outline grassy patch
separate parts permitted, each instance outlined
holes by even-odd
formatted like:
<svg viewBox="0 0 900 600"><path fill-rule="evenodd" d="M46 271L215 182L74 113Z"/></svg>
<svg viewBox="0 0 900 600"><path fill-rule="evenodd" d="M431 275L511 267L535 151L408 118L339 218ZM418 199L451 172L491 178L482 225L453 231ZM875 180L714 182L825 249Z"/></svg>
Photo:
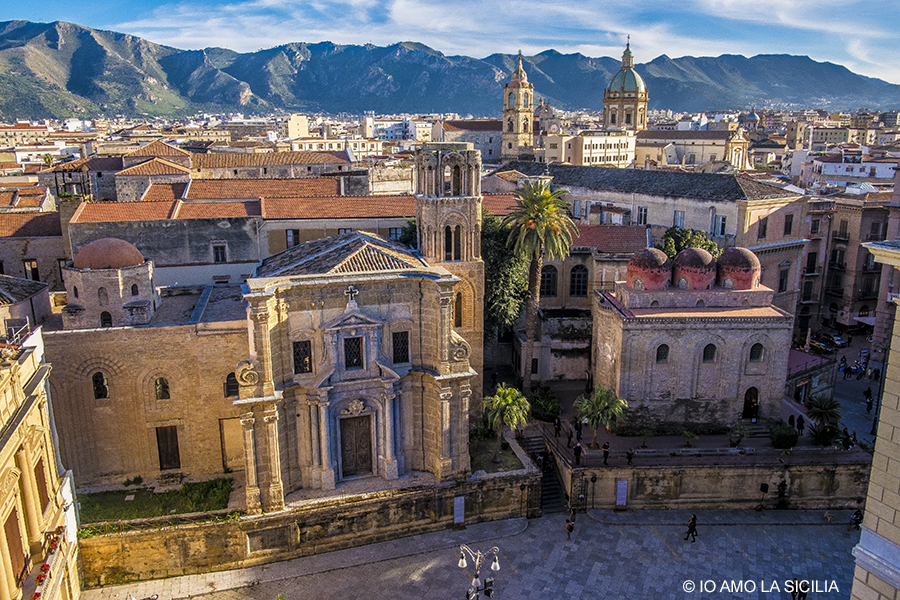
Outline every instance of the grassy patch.
<svg viewBox="0 0 900 600"><path fill-rule="evenodd" d="M482 470L488 473L505 472L522 469L523 465L504 440L504 448L500 454L501 461L495 464L492 460L496 444L496 437L488 438L471 441L469 446L472 472Z"/></svg>
<svg viewBox="0 0 900 600"><path fill-rule="evenodd" d="M197 483L185 483L181 489L157 494L147 487L127 490L76 495L80 505L80 516L82 523L137 519L180 514L218 510L227 508L228 498L232 488L232 478L223 478ZM125 496L134 495L134 500L125 501Z"/></svg>

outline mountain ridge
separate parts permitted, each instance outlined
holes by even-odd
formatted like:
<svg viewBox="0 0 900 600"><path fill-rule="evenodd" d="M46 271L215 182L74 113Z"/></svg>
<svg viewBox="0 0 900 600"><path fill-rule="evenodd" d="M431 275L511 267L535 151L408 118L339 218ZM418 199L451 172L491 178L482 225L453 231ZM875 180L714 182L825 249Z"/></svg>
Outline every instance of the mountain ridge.
<svg viewBox="0 0 900 600"><path fill-rule="evenodd" d="M516 55L496 53L481 59L461 55L449 56L416 41L401 41L387 46L293 42L244 54L220 46L191 51L158 44L130 34L94 29L63 21L40 23L19 20L0 22L0 119L110 115L180 115L203 111L260 113L271 111L413 113L449 112L498 117L502 106L502 86L516 65ZM673 59L664 54L635 67L649 85L650 107L689 112L777 107L844 109L900 109L900 86L854 73L844 66L795 55L761 54L750 58L727 53L716 57L684 57ZM535 94L559 108L570 110L602 110L602 92L621 64L619 59L547 50L522 59L530 82L535 85Z"/></svg>

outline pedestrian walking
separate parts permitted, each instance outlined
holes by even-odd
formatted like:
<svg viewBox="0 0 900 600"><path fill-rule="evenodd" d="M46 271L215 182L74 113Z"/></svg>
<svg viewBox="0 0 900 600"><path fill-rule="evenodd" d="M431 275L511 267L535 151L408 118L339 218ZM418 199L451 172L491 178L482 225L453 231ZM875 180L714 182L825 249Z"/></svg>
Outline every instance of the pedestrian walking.
<svg viewBox="0 0 900 600"><path fill-rule="evenodd" d="M610 445L608 441L605 441L602 447L603 452L604 464L604 465L608 465L608 459L609 455Z"/></svg>
<svg viewBox="0 0 900 600"><path fill-rule="evenodd" d="M687 525L687 529L686 536L684 539L686 542L690 536L692 543L696 541L697 534L696 525L696 515L692 514Z"/></svg>
<svg viewBox="0 0 900 600"><path fill-rule="evenodd" d="M871 413L871 412L873 408L873 400L872 398L868 398L867 400L866 398L866 409L867 413Z"/></svg>
<svg viewBox="0 0 900 600"><path fill-rule="evenodd" d="M848 335L847 338L848 348L852 343L852 335Z"/></svg>
<svg viewBox="0 0 900 600"><path fill-rule="evenodd" d="M567 449L571 448L572 446L573 431L571 427L567 427L566 429L567 439Z"/></svg>
<svg viewBox="0 0 900 600"><path fill-rule="evenodd" d="M790 415L788 420L788 424L793 428L795 428L795 419L794 415Z"/></svg>
<svg viewBox="0 0 900 600"><path fill-rule="evenodd" d="M560 437L560 433L562 425L559 416L557 416L554 421L554 425L555 437Z"/></svg>
<svg viewBox="0 0 900 600"><path fill-rule="evenodd" d="M576 520L576 514L577 512L575 508L573 507L570 512L570 520L573 524Z"/></svg>
<svg viewBox="0 0 900 600"><path fill-rule="evenodd" d="M635 455L635 452L633 448L629 448L626 452L626 456L627 462L628 465L632 465L632 462Z"/></svg>
<svg viewBox="0 0 900 600"><path fill-rule="evenodd" d="M580 465L580 461L583 450L582 446L581 446L580 442L577 442L574 448L575 466Z"/></svg>
<svg viewBox="0 0 900 600"><path fill-rule="evenodd" d="M799 583L798 579L794 578L791 583L791 588L790 592L792 600L796 600L798 593Z"/></svg>
<svg viewBox="0 0 900 600"><path fill-rule="evenodd" d="M863 519L863 515L860 509L857 509L851 517L850 524L850 530L861 530L861 524Z"/></svg>
<svg viewBox="0 0 900 600"><path fill-rule="evenodd" d="M803 416L804 415L798 415L796 423L796 427L798 432L802 437L805 426L805 420Z"/></svg>
<svg viewBox="0 0 900 600"><path fill-rule="evenodd" d="M571 534L574 530L574 524L568 519L566 519L566 523L565 528L567 536L567 540L571 540Z"/></svg>
<svg viewBox="0 0 900 600"><path fill-rule="evenodd" d="M583 426L581 421L576 419L574 425L576 436L576 441L580 442L582 438L582 432Z"/></svg>

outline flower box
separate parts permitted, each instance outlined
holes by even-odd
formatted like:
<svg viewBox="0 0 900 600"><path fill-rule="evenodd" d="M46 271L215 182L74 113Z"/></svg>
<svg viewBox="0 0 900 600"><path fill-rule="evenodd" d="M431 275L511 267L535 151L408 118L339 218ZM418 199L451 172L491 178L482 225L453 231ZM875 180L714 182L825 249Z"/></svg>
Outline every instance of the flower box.
<svg viewBox="0 0 900 600"><path fill-rule="evenodd" d="M48 573L50 569L50 565L47 563L45 563L41 565L40 570L43 573Z"/></svg>

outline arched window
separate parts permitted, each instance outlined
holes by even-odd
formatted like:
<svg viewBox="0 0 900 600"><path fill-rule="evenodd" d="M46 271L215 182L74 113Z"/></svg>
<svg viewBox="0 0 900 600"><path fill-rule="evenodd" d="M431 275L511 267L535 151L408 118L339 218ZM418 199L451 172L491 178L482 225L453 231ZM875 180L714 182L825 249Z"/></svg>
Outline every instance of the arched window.
<svg viewBox="0 0 900 600"><path fill-rule="evenodd" d="M458 292L455 299L454 308L454 327L462 327L463 317L463 300L462 293Z"/></svg>
<svg viewBox="0 0 900 600"><path fill-rule="evenodd" d="M102 311L100 315L100 327L112 327L112 318L110 313L106 311Z"/></svg>
<svg viewBox="0 0 900 600"><path fill-rule="evenodd" d="M588 271L586 267L582 265L575 265L570 272L570 296L577 297L586 297L588 288Z"/></svg>
<svg viewBox="0 0 900 600"><path fill-rule="evenodd" d="M527 107L528 105L529 100L529 96L527 92L525 92L523 98L524 96L524 106Z"/></svg>
<svg viewBox="0 0 900 600"><path fill-rule="evenodd" d="M458 224L454 230L453 256L453 260L461 260L461 228Z"/></svg>
<svg viewBox="0 0 900 600"><path fill-rule="evenodd" d="M764 352L764 348L762 344L756 343L751 347L750 352L750 362L760 362L763 360Z"/></svg>
<svg viewBox="0 0 900 600"><path fill-rule="evenodd" d="M714 344L709 344L704 347L703 353L703 363L714 363L716 360L716 355L717 349Z"/></svg>
<svg viewBox="0 0 900 600"><path fill-rule="evenodd" d="M98 296L98 303L100 306L104 306L108 304L108 295L107 291L104 287L100 287L97 292Z"/></svg>
<svg viewBox="0 0 900 600"><path fill-rule="evenodd" d="M451 226L445 226L445 247L444 251L445 257L445 261L451 261L453 256L452 252L453 248L453 232Z"/></svg>
<svg viewBox="0 0 900 600"><path fill-rule="evenodd" d="M669 345L663 344L657 347L656 354L656 363L667 363L669 355Z"/></svg>
<svg viewBox="0 0 900 600"><path fill-rule="evenodd" d="M543 297L557 297L557 277L558 273L556 267L552 265L545 265L541 271L540 294Z"/></svg>
<svg viewBox="0 0 900 600"><path fill-rule="evenodd" d="M131 287L131 295L134 296L138 296L139 294L139 289L137 284L133 284Z"/></svg>
<svg viewBox="0 0 900 600"><path fill-rule="evenodd" d="M239 385L236 376L234 372L228 374L224 385L225 395L226 397L235 396L239 394Z"/></svg>
<svg viewBox="0 0 900 600"><path fill-rule="evenodd" d="M73 286L73 290L74 296L76 299L79 297L79 294L77 286Z"/></svg>
<svg viewBox="0 0 900 600"><path fill-rule="evenodd" d="M610 124L615 125L616 123L616 114L615 112L611 112L610 115Z"/></svg>
<svg viewBox="0 0 900 600"><path fill-rule="evenodd" d="M155 382L155 394L157 400L165 400L170 399L169 385L167 380L162 377L158 377Z"/></svg>
<svg viewBox="0 0 900 600"><path fill-rule="evenodd" d="M97 371L92 376L92 384L94 396L95 399L105 399L109 397L107 380L105 376L101 371Z"/></svg>
<svg viewBox="0 0 900 600"><path fill-rule="evenodd" d="M452 177L451 178L451 196L458 196L462 195L462 168L458 165L454 165L451 170Z"/></svg>
<svg viewBox="0 0 900 600"><path fill-rule="evenodd" d="M514 130L513 120L509 118L508 123L508 132L512 133Z"/></svg>
<svg viewBox="0 0 900 600"><path fill-rule="evenodd" d="M508 101L508 107L513 109L514 105L514 93L510 92L509 94ZM509 130L512 131L512 129Z"/></svg>

